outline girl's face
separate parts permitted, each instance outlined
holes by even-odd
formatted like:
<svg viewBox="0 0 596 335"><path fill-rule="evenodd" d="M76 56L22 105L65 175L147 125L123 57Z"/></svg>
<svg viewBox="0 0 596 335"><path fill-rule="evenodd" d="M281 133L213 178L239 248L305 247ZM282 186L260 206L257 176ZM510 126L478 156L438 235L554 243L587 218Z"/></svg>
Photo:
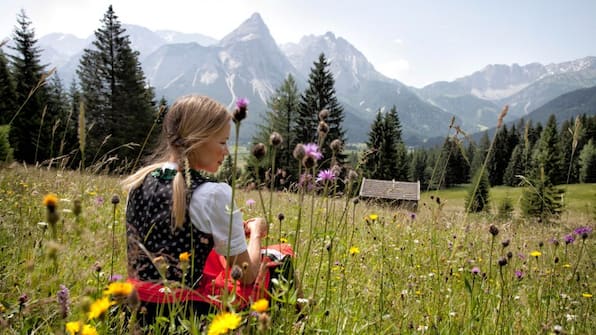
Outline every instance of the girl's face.
<svg viewBox="0 0 596 335"><path fill-rule="evenodd" d="M203 170L211 173L215 173L223 162L225 158L229 153L227 143L230 133L231 126L228 122L221 130L213 135L197 148L193 154L193 168L197 170Z"/></svg>

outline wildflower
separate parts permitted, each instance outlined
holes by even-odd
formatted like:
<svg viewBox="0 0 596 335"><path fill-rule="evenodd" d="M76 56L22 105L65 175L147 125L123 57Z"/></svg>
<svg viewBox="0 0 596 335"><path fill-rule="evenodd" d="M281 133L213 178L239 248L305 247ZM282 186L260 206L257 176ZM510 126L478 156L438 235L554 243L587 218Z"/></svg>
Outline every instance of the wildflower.
<svg viewBox="0 0 596 335"><path fill-rule="evenodd" d="M252 304L251 309L252 310L257 312L260 313L266 312L269 306L269 301L266 299L260 299L258 300Z"/></svg>
<svg viewBox="0 0 596 335"><path fill-rule="evenodd" d="M495 225L491 225L489 228L489 231L492 236L497 236L499 234L499 230Z"/></svg>
<svg viewBox="0 0 596 335"><path fill-rule="evenodd" d="M354 246L352 246L351 248L350 246L349 253L351 255L355 255L360 253L360 251L358 247Z"/></svg>
<svg viewBox="0 0 596 335"><path fill-rule="evenodd" d="M318 113L319 120L323 121L327 118L329 114L329 110L327 109L323 109Z"/></svg>
<svg viewBox="0 0 596 335"><path fill-rule="evenodd" d="M236 101L236 108L233 114L233 118L234 122L238 123L245 119L247 115L247 107L250 101L246 98L241 98Z"/></svg>
<svg viewBox="0 0 596 335"><path fill-rule="evenodd" d="M60 310L62 318L64 319L68 316L70 309L70 294L69 290L65 285L61 284L60 285L60 289L57 294L57 301L60 306Z"/></svg>
<svg viewBox="0 0 596 335"><path fill-rule="evenodd" d="M264 144L262 143L259 143L255 144L251 152L254 157L259 161L263 159L266 154L266 148Z"/></svg>
<svg viewBox="0 0 596 335"><path fill-rule="evenodd" d="M67 322L65 326L66 330L66 332L70 334L71 335L79 334L79 333L81 330L81 322L79 321L70 321L72 322Z"/></svg>
<svg viewBox="0 0 596 335"><path fill-rule="evenodd" d="M535 251L537 250L533 251L529 254L531 255L529 256L536 257L536 258L542 255L540 251Z"/></svg>
<svg viewBox="0 0 596 335"><path fill-rule="evenodd" d="M508 239L505 240L501 242L503 248L505 248L509 246L510 242L510 240Z"/></svg>
<svg viewBox="0 0 596 335"><path fill-rule="evenodd" d="M332 181L335 179L335 175L334 174L330 169L325 169L327 170L322 170L318 173L316 181L319 182L323 181L324 182L328 181Z"/></svg>
<svg viewBox="0 0 596 335"><path fill-rule="evenodd" d="M480 269L478 267L474 267L470 270L472 274L476 275L480 273Z"/></svg>
<svg viewBox="0 0 596 335"><path fill-rule="evenodd" d="M498 262L499 266L503 267L503 266L507 265L508 261L507 262L507 258L503 257L504 258L500 258Z"/></svg>
<svg viewBox="0 0 596 335"><path fill-rule="evenodd" d="M524 275L522 271L521 270L517 270L516 269L515 274L517 278L517 279L521 280L522 279Z"/></svg>
<svg viewBox="0 0 596 335"><path fill-rule="evenodd" d="M284 237L280 237L279 241L281 242L279 243L288 243L288 239Z"/></svg>
<svg viewBox="0 0 596 335"><path fill-rule="evenodd" d="M298 160L302 160L305 155L305 149L303 144L302 143L298 143L295 147L293 151L293 157Z"/></svg>
<svg viewBox="0 0 596 335"><path fill-rule="evenodd" d="M553 238L550 240L552 244L556 247L560 246L559 245L559 240L555 238Z"/></svg>
<svg viewBox="0 0 596 335"><path fill-rule="evenodd" d="M112 204L115 205L119 204L120 200L119 196L115 194L115 195L112 196L111 201Z"/></svg>
<svg viewBox="0 0 596 335"><path fill-rule="evenodd" d="M592 298L592 294L588 293L582 293L582 296L585 298Z"/></svg>
<svg viewBox="0 0 596 335"><path fill-rule="evenodd" d="M368 217L370 220L375 221L378 219L378 215L376 214L370 214Z"/></svg>
<svg viewBox="0 0 596 335"><path fill-rule="evenodd" d="M302 161L303 166L308 169L312 168L315 164L316 163L316 159L312 156L307 155L306 157L305 155Z"/></svg>
<svg viewBox="0 0 596 335"><path fill-rule="evenodd" d="M133 286L131 283L125 282L111 282L108 287L103 293L104 296L111 296L119 298L129 296L133 290Z"/></svg>
<svg viewBox="0 0 596 335"><path fill-rule="evenodd" d="M242 269L239 266L235 265L233 267L230 275L232 279L237 280L238 280L242 277L243 273Z"/></svg>
<svg viewBox="0 0 596 335"><path fill-rule="evenodd" d="M580 227L576 229L575 228L574 233L577 235L582 237L582 239L586 239L591 232L592 232L592 228L590 227Z"/></svg>
<svg viewBox="0 0 596 335"><path fill-rule="evenodd" d="M118 274L114 274L112 275L108 278L109 283L110 282L114 282L119 281L123 279L122 275Z"/></svg>
<svg viewBox="0 0 596 335"><path fill-rule="evenodd" d="M280 145L283 141L283 139L281 135L277 132L272 132L269 139L271 146L276 147Z"/></svg>
<svg viewBox="0 0 596 335"><path fill-rule="evenodd" d="M51 193L50 193L43 197L43 205L47 207L52 210L54 209L57 204L58 200L58 198L55 194Z"/></svg>
<svg viewBox="0 0 596 335"><path fill-rule="evenodd" d="M256 203L256 201L254 199L250 198L248 200L247 198L245 205L246 203L246 206L250 208L254 206Z"/></svg>
<svg viewBox="0 0 596 335"><path fill-rule="evenodd" d="M103 205L104 201L104 198L101 196L99 196L94 199L94 201L96 206L100 206Z"/></svg>
<svg viewBox="0 0 596 335"><path fill-rule="evenodd" d="M559 334L563 332L563 330L562 326L558 325L554 325L553 330L555 334Z"/></svg>
<svg viewBox="0 0 596 335"><path fill-rule="evenodd" d="M279 213L278 215L278 219L280 222L284 220L285 219L285 215L283 213Z"/></svg>
<svg viewBox="0 0 596 335"><path fill-rule="evenodd" d="M513 256L513 254L510 250L506 255L508 259L511 259Z"/></svg>
<svg viewBox="0 0 596 335"><path fill-rule="evenodd" d="M564 238L566 244L572 244L575 240L574 236L571 234L567 235Z"/></svg>
<svg viewBox="0 0 596 335"><path fill-rule="evenodd" d="M327 123L323 121L320 121L318 125L318 132L320 136L325 136L328 132L329 131L329 127Z"/></svg>
<svg viewBox="0 0 596 335"><path fill-rule="evenodd" d="M165 277L166 272L169 266L166 259L162 256L157 256L159 257L155 257L152 261L154 265L157 269L162 277L166 278Z"/></svg>
<svg viewBox="0 0 596 335"><path fill-rule="evenodd" d="M305 155L313 158L316 160L320 160L323 156L319 149L318 145L314 143L309 143L305 145L304 146Z"/></svg>
<svg viewBox="0 0 596 335"><path fill-rule="evenodd" d="M298 183L300 187L305 188L308 190L309 189L313 186L312 183L312 175L308 174L302 174L299 179L299 181Z"/></svg>
<svg viewBox="0 0 596 335"><path fill-rule="evenodd" d="M416 213L412 212L410 214L410 218L412 221L416 219Z"/></svg>
<svg viewBox="0 0 596 335"><path fill-rule="evenodd" d="M342 145L343 147L342 141L339 139L335 139L329 145L333 152L340 152L342 149Z"/></svg>
<svg viewBox="0 0 596 335"><path fill-rule="evenodd" d="M110 306L114 304L108 297L104 297L95 301L91 304L89 308L88 317L90 320L98 318L105 314Z"/></svg>
<svg viewBox="0 0 596 335"><path fill-rule="evenodd" d="M258 317L258 325L257 330L258 328L259 332L264 333L270 328L271 324L271 319L268 314L264 313L260 313Z"/></svg>
<svg viewBox="0 0 596 335"><path fill-rule="evenodd" d="M231 330L233 330L239 327L241 322L241 317L234 313L227 312L223 312L215 316L215 317L209 327L208 331L208 335L220 335L227 334Z"/></svg>
<svg viewBox="0 0 596 335"><path fill-rule="evenodd" d="M81 214L82 210L81 201L80 199L75 199L73 203L73 212L77 217Z"/></svg>
<svg viewBox="0 0 596 335"><path fill-rule="evenodd" d="M190 256L191 254L188 252L184 252L179 254L179 261L182 262L189 262Z"/></svg>

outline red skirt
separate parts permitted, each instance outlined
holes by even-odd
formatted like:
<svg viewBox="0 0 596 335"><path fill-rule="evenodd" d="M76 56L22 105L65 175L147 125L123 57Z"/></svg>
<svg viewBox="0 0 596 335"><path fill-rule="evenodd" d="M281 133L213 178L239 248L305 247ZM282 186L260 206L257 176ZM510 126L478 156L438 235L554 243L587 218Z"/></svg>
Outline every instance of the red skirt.
<svg viewBox="0 0 596 335"><path fill-rule="evenodd" d="M235 298L232 303L236 308L243 309L252 302L263 298L268 299L271 275L271 270L280 265L284 257L293 257L294 253L290 244L277 244L262 249L262 265L268 270L259 271L259 275L253 284L243 284L239 281L233 280L226 272L226 262L225 257L219 255L213 250L208 255L201 279L195 289L179 287L169 287L159 283L144 281L129 277L127 281L135 286L140 301L151 303L171 303L191 301L207 302L221 309L221 299L227 290L228 297L233 294Z"/></svg>

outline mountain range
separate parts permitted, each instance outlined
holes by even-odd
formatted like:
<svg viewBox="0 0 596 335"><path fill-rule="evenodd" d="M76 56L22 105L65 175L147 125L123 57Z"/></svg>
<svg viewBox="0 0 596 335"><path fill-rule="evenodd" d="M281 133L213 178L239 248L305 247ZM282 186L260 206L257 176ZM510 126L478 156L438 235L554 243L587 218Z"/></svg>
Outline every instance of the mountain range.
<svg viewBox="0 0 596 335"><path fill-rule="evenodd" d="M133 48L140 52L140 61L148 82L155 90L157 98L165 97L170 103L178 96L190 93L199 93L211 96L232 108L235 98L245 97L250 101L249 116L241 129L241 141L248 142L267 109L266 101L289 74L293 75L301 91L307 86L307 79L314 62L321 53L325 54L334 77L337 96L345 111L344 127L349 142L364 142L376 112L381 109L385 110L396 105L402 126L402 132L406 143L413 146L421 144L436 136L445 136L452 117L461 128L470 133L488 129L496 124L498 114L504 105L510 105L509 120L529 115L533 111L563 94L596 85L596 57L587 57L558 64L490 65L470 75L448 82L444 81L433 83L422 88L411 87L395 79L389 78L377 71L364 55L345 39L328 32L321 36L305 35L299 42L279 45L273 38L259 13L255 13L233 31L220 40L199 34L185 34L173 31L152 31L144 27L123 24ZM54 33L41 37L38 42L42 52L42 62L56 68L65 86L72 81L84 48L89 48L94 37L79 39L72 35Z"/></svg>

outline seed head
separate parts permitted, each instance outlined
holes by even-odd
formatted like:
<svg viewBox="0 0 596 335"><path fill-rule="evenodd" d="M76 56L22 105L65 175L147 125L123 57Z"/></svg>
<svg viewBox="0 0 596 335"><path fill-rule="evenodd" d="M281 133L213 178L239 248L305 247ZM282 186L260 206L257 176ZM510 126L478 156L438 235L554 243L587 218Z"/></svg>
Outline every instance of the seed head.
<svg viewBox="0 0 596 335"><path fill-rule="evenodd" d="M115 205L119 204L120 200L119 196L117 195L113 195L112 200L111 198L111 202L114 206Z"/></svg>
<svg viewBox="0 0 596 335"><path fill-rule="evenodd" d="M489 231L492 236L497 236L499 234L499 230L495 225L491 225L489 228Z"/></svg>
<svg viewBox="0 0 596 335"><path fill-rule="evenodd" d="M272 132L269 139L270 141L271 146L276 147L280 145L283 141L283 139L281 135L277 132Z"/></svg>
<svg viewBox="0 0 596 335"><path fill-rule="evenodd" d="M330 148L331 148L333 152L340 152L342 149L342 141L339 139L334 139L330 144Z"/></svg>
<svg viewBox="0 0 596 335"><path fill-rule="evenodd" d="M241 276L242 278L243 273L242 269L239 266L235 265L234 265L231 272L231 278L235 280L240 280Z"/></svg>
<svg viewBox="0 0 596 335"><path fill-rule="evenodd" d="M324 121L320 121L318 127L318 133L321 135L325 135L329 132L329 128L328 124Z"/></svg>
<svg viewBox="0 0 596 335"><path fill-rule="evenodd" d="M252 155L259 161L263 159L266 154L266 148L264 144L262 143L259 143L255 144L252 150Z"/></svg>
<svg viewBox="0 0 596 335"><path fill-rule="evenodd" d="M305 155L305 149L303 144L302 143L298 143L295 147L293 151L293 157L298 160L302 160Z"/></svg>
<svg viewBox="0 0 596 335"><path fill-rule="evenodd" d="M320 111L318 116L320 121L325 121L328 116L329 116L329 112L328 109L324 109Z"/></svg>

